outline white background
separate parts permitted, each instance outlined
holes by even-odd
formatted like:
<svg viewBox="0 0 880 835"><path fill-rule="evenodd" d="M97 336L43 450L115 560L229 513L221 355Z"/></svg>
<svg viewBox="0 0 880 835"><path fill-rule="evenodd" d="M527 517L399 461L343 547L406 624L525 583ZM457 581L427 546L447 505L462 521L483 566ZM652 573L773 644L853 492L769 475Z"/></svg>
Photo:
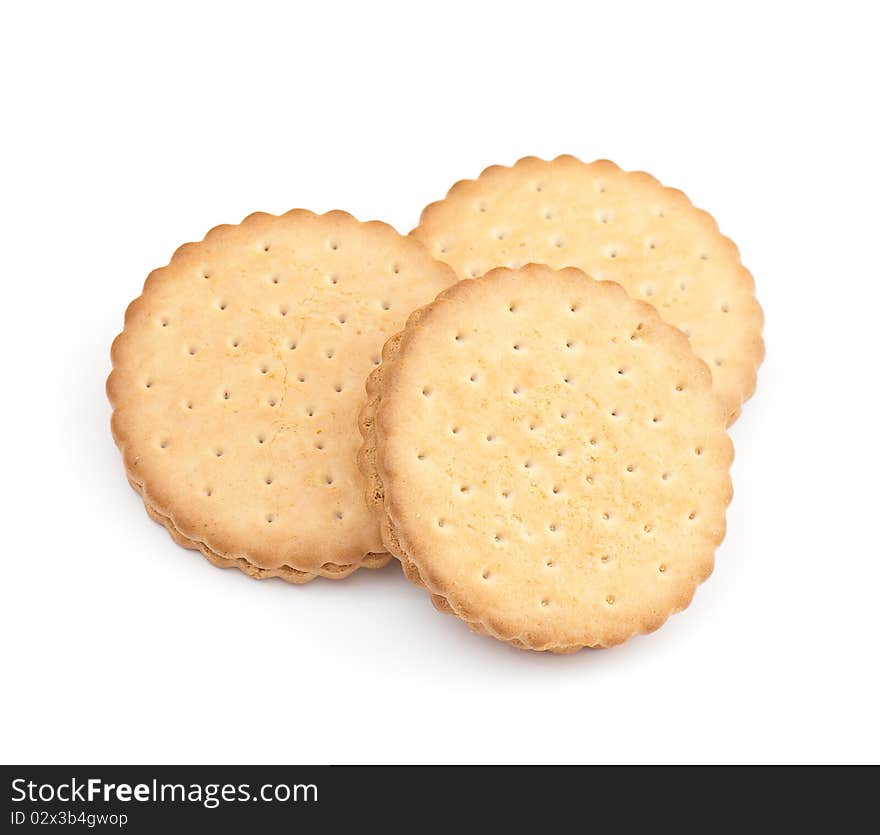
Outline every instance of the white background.
<svg viewBox="0 0 880 835"><path fill-rule="evenodd" d="M2 85L2 450L3 532L0 760L21 762L872 761L880 760L878 642L880 630L880 488L878 444L880 337L880 133L875 122L880 68L870 3L793 4L631 3L473 3L142 4L13 4L0 25ZM438 614L396 567L298 588L218 569L174 545L128 487L108 426L110 411L103 392L111 341L149 269L165 263L177 245L256 210L341 209L410 230L422 206L489 164L565 152L648 170L712 212L741 249L766 312L767 355L756 395L735 427L734 497L715 573L690 607L658 632L609 651L562 657L514 651Z"/></svg>

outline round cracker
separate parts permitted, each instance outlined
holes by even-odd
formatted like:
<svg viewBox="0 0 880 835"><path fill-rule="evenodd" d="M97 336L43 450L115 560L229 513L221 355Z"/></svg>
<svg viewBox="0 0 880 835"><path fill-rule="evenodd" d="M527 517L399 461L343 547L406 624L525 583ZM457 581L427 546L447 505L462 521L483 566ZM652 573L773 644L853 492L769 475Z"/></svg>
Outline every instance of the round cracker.
<svg viewBox="0 0 880 835"><path fill-rule="evenodd" d="M694 207L682 192L664 186L645 172L626 172L606 159L587 164L567 154L550 162L528 156L511 167L491 166L476 179L458 182L443 200L429 205L422 213L420 226L410 234L424 242L434 256L450 264L461 278L476 277L497 266L518 267L528 262L545 263L556 268L576 266L597 280L609 279L622 285L631 296L653 304L665 320L688 334L695 353L709 365L717 392L732 423L755 388L757 370L763 358L763 313L754 295L754 283L733 242L721 234L713 217Z"/></svg>
<svg viewBox="0 0 880 835"><path fill-rule="evenodd" d="M418 242L379 222L361 223L342 211L319 215L296 209L284 215L253 214L237 226L218 226L201 242L181 246L168 265L148 276L142 295L127 308L124 331L114 340L107 392L113 407L112 428L130 479L151 513L182 546L199 549L216 566L235 566L255 577L277 576L298 584L320 575L339 579L360 566L379 567L387 562L374 515L363 504L364 481L355 464L358 445L357 413L364 400L363 379L378 362L382 343L404 324L407 313L456 279L449 267L432 259Z"/></svg>
<svg viewBox="0 0 880 835"><path fill-rule="evenodd" d="M402 563L409 578L431 591L435 605L464 619L475 629L523 648L561 652L616 645L636 633L650 632L690 603L696 587L712 572L715 549L725 532L725 511L732 494L729 469L734 453L708 370L681 332L663 322L653 307L630 298L618 284L594 281L575 268L556 272L541 264L515 271L497 268L478 281L462 280L411 317L404 331L386 344L382 365L371 374L360 428L365 438L358 461L369 482L368 501L380 514L384 544Z"/></svg>

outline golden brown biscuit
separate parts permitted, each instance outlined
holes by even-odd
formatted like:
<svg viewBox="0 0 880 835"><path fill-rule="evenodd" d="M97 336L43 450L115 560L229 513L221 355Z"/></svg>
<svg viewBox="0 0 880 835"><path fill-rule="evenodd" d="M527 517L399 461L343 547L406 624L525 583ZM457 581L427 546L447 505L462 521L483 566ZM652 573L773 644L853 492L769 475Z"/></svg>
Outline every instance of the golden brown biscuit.
<svg viewBox="0 0 880 835"><path fill-rule="evenodd" d="M450 268L432 259L420 244L379 222L361 223L342 211L320 215L297 209L279 217L257 213L235 226L217 226L200 242L178 248L169 265L150 274L141 296L127 308L125 328L112 345L113 370L106 386L113 408L112 428L130 479L151 513L183 546L198 549L217 566L236 566L255 577L276 576L303 583L318 575L338 579L363 565L375 568L387 562L374 517L363 504L364 482L354 463L358 446L357 413L364 400L363 378L378 363L382 342L402 326L409 311L455 280Z"/></svg>
<svg viewBox="0 0 880 835"><path fill-rule="evenodd" d="M710 373L681 332L663 322L652 306L629 298L618 284L592 281L579 270L530 265L518 271L497 268L478 281L463 280L411 316L404 331L386 343L382 364L368 379L368 402L361 414L362 446L358 462L369 482L368 501L380 515L384 545L401 560L408 577L430 591L436 606L465 620L472 628L519 647L559 652L616 645L636 633L650 632L689 604L696 588L712 571L715 549L724 536L733 450L725 429L725 413L712 390Z"/></svg>
<svg viewBox="0 0 880 835"><path fill-rule="evenodd" d="M556 267L576 266L596 279L619 282L630 295L653 304L665 320L687 333L694 350L710 367L716 388L732 423L755 387L756 373L765 352L762 339L763 314L755 298L753 278L741 263L736 245L721 234L712 216L694 207L682 192L667 188L645 172L625 172L607 159L587 164L571 156L561 156L549 162L528 156L511 167L491 166L476 179L457 182L444 200L428 205L412 235L425 243L434 256L450 264L461 278L475 277L498 265L515 268L530 261Z"/></svg>

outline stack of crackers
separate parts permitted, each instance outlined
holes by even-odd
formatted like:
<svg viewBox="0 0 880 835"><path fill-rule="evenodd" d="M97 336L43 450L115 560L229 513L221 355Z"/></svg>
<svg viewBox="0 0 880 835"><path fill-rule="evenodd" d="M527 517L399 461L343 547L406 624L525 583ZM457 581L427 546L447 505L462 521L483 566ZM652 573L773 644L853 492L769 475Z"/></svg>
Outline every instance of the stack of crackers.
<svg viewBox="0 0 880 835"><path fill-rule="evenodd" d="M763 353L762 312L737 249L709 215L647 174L563 155L549 162L530 157L454 185L444 200L429 205L409 237L380 222L360 223L345 212L256 214L178 249L168 265L151 273L112 347L113 370L107 382L113 431L130 483L177 543L256 578L279 577L292 583L344 578L359 568L380 568L396 557L409 579L426 589L437 609L461 618L474 630L525 649L571 652L584 647L608 647L653 630L690 603L697 586L712 572L715 549L724 537L733 450L727 430L752 392Z"/></svg>

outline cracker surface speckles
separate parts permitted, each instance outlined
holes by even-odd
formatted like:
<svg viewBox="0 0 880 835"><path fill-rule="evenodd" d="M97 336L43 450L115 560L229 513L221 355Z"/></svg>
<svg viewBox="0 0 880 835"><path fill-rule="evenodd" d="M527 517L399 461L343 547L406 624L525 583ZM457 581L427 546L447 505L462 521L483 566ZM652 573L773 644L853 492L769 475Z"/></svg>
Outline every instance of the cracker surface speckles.
<svg viewBox="0 0 880 835"><path fill-rule="evenodd" d="M382 343L402 326L408 312L454 281L452 270L431 258L419 243L378 222L361 223L341 211L319 216L301 209L280 216L253 214L237 226L217 226L202 242L181 246L169 265L149 275L142 295L128 307L124 330L114 342L107 391L114 409L112 427L130 479L151 513L182 546L198 549L216 565L238 567L255 577L280 576L292 582L304 582L316 576L343 577L361 565L375 567L386 562L375 518L363 504L364 482L354 463L358 445L356 414L363 401L363 378L378 362Z"/></svg>
<svg viewBox="0 0 880 835"><path fill-rule="evenodd" d="M695 353L707 363L730 422L737 416L742 403L754 392L757 369L765 353L762 339L763 315L754 295L754 281L742 264L735 244L720 233L712 216L694 207L682 192L665 187L645 172L627 172L606 160L586 164L568 155L549 162L528 156L512 167L490 166L478 179L458 182L444 199L427 207L413 236L424 242L434 256L450 264L461 278L476 277L497 266L517 267L529 262L544 263L556 268L576 266L597 280L612 280L622 285L632 297L650 302L667 322L687 333Z"/></svg>
<svg viewBox="0 0 880 835"><path fill-rule="evenodd" d="M368 500L381 518L384 544L402 563L409 579L428 588L436 607L457 615L475 629L524 648L569 652L587 646L612 646L637 633L652 631L689 603L698 584L711 574L715 548L724 536L733 450L725 429L725 414L713 392L709 370L693 353L684 334L664 323L651 306L632 299L616 284L594 281L577 270L530 265L518 271L499 269L476 281L464 280L411 316L406 329L386 344L383 364L371 374L360 427L364 438L358 461L368 481Z"/></svg>

